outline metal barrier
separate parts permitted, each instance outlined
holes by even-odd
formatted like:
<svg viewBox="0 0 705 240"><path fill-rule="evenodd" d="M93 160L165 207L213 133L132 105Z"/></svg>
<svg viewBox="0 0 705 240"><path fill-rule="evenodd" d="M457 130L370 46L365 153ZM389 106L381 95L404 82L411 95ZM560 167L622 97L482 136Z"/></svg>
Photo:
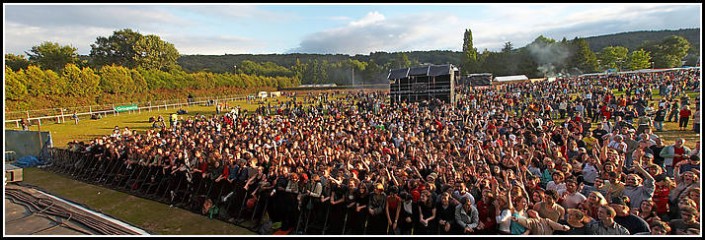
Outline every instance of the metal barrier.
<svg viewBox="0 0 705 240"><path fill-rule="evenodd" d="M218 185L212 179L196 177L189 180L185 173L176 172L172 175L170 169L166 169L161 166L149 165L145 162L126 163L121 160L95 155L89 152L76 152L66 149L50 148L48 152L51 158L50 162L45 169L69 178L87 183L94 184L132 195L168 204L201 214L200 209L204 202L198 200L204 197L213 199L215 205L224 210L216 218L225 222L232 218L241 219L233 224L255 231L259 226L265 210L270 203L269 197L260 197L253 209L247 210L246 205L248 193L243 187L245 183L235 180L232 184L225 180ZM225 198L225 196L231 192L236 195ZM239 214L233 216L228 212L234 212ZM227 209L234 206L237 208L231 210Z"/></svg>
<svg viewBox="0 0 705 240"><path fill-rule="evenodd" d="M236 179L232 184L226 180L216 183L210 177L202 178L200 174L190 178L183 172L177 171L172 174L171 169L151 164L146 161L125 162L121 160L86 152L75 152L70 150L53 148L48 150L52 160L46 169L66 177L80 181L101 186L132 195L157 201L194 212L200 214L204 199L211 199L220 210L218 215L213 217L257 232L261 225L265 213L274 202L274 198L254 186L248 190L244 189L244 182ZM296 234L325 234L329 223L330 207L330 201L320 202L319 198L305 197L299 203L294 195L289 202L291 208L289 214L295 220L290 224ZM342 229L344 234L351 223L346 209ZM356 222L351 224L360 224L362 233L366 232L366 219L357 217ZM254 206L248 207L246 202L253 197L257 197ZM319 213L325 211L325 216Z"/></svg>
<svg viewBox="0 0 705 240"><path fill-rule="evenodd" d="M6 116L12 120L5 120L5 124L9 124L14 123L18 129L23 118L26 119L28 124L32 124L34 120L40 127L42 125L42 121L47 122L55 122L59 123L64 122L67 117L72 118L73 116L72 111L68 111L64 108L56 108L54 109L45 109L26 111L22 111L6 112ZM198 98L205 100L197 101L193 101L187 100L183 103L183 99L167 100L162 101L164 104L152 104L152 102L142 103L143 107L139 107L135 110L128 111L128 113L140 112L143 110L148 111L166 109L186 106L199 105L211 106L209 105L215 101L239 101L246 100L247 96L236 96L232 97L227 97L223 98L219 97L210 97ZM106 116L109 114L117 115L121 114L114 109L116 105L120 105L135 104L133 103L119 103L121 104L103 105L98 105L88 106L88 112L75 113L77 117L86 116L91 117L94 113L102 116ZM168 103L167 101L172 101L172 103ZM56 115L49 115L53 113Z"/></svg>

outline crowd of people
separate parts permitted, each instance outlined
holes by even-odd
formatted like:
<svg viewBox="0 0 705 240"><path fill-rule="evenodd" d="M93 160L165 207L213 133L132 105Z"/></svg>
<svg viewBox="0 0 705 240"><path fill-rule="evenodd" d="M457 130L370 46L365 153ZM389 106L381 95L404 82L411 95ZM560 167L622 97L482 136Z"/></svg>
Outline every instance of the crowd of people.
<svg viewBox="0 0 705 240"><path fill-rule="evenodd" d="M572 77L549 81L513 84L481 89L459 86L456 104L451 104L432 99L420 102L389 102L386 92L357 92L335 95L327 93L290 95L286 101L263 105L251 113L237 106L218 110L218 114L184 116L159 125L143 133L116 126L113 134L90 141L69 143L69 151L80 156L76 162L56 162L56 168L86 179L119 187L216 218L238 222L249 219L262 226L267 219L280 229L299 234L436 235L676 235L700 233L700 142L691 150L681 137L670 143L659 136L662 131L700 131L700 113L698 96L693 102L686 93L699 91L700 72L698 68L674 71ZM680 121L680 129L666 129L663 122Z"/></svg>

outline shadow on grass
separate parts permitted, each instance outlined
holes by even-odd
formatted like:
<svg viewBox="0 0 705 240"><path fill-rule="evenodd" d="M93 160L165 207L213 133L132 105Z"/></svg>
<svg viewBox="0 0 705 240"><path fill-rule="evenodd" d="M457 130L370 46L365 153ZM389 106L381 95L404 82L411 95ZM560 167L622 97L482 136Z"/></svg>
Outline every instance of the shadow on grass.
<svg viewBox="0 0 705 240"><path fill-rule="evenodd" d="M143 123L148 124L149 122L148 118L147 120L141 121L126 121L122 123Z"/></svg>
<svg viewBox="0 0 705 240"><path fill-rule="evenodd" d="M33 168L24 168L24 183L38 187L44 191L69 200L97 211L132 224L151 233L171 235L251 235L255 233L247 229L219 220L209 219L205 216L193 213L187 210L178 208L172 208L165 204L131 195L122 191L118 191L96 185L89 184L68 178L43 169Z"/></svg>

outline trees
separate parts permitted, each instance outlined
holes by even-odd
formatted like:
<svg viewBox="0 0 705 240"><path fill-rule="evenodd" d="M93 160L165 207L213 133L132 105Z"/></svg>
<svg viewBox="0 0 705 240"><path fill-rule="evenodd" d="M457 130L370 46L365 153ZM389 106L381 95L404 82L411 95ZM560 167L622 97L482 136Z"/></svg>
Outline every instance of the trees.
<svg viewBox="0 0 705 240"><path fill-rule="evenodd" d="M643 49L639 49L631 52L628 57L625 66L627 70L634 70L651 68L651 59L650 52L648 52Z"/></svg>
<svg viewBox="0 0 705 240"><path fill-rule="evenodd" d="M17 71L13 71L10 67L5 66L5 82L6 96L7 100L18 100L22 99L26 97L28 93L27 88L22 79L25 77L23 68Z"/></svg>
<svg viewBox="0 0 705 240"><path fill-rule="evenodd" d="M473 41L472 32L470 29L466 29L464 35L463 46L462 50L463 54L463 57L461 66L461 70L463 75L478 72L478 53L476 48L474 48Z"/></svg>
<svg viewBox="0 0 705 240"><path fill-rule="evenodd" d="M132 74L130 70L122 66L111 65L109 66L105 66L100 69L100 81L99 86L101 87L102 91L113 94L118 93L129 93L135 90L134 82L132 78Z"/></svg>
<svg viewBox="0 0 705 240"><path fill-rule="evenodd" d="M678 67L682 66L682 61L686 56L690 47L690 43L684 38L680 36L672 35L663 40L660 44L657 45L655 52L652 52L655 67L662 68L667 68Z"/></svg>
<svg viewBox="0 0 705 240"><path fill-rule="evenodd" d="M77 48L68 45L64 46L60 45L57 43L47 41L37 46L33 46L30 52L25 52L29 57L29 62L36 64L43 69L49 69L58 72L67 64L75 64L79 62L77 52Z"/></svg>
<svg viewBox="0 0 705 240"><path fill-rule="evenodd" d="M130 68L136 67L136 63L134 58L137 54L133 48L136 42L143 37L141 34L130 29L123 29L112 32L114 34L106 38L106 37L99 36L94 44L91 44L91 51L89 56L92 58L92 66L96 67L100 67L108 65L113 65L124 66Z"/></svg>
<svg viewBox="0 0 705 240"><path fill-rule="evenodd" d="M91 45L91 51L92 65L99 68L105 66L112 65L123 66L129 68L141 67L147 69L157 69L166 71L177 67L177 61L179 54L173 44L163 41L159 36L153 35L149 35L145 36L137 32L130 29L124 29L113 32L110 37L98 37L95 43Z"/></svg>
<svg viewBox="0 0 705 240"><path fill-rule="evenodd" d="M50 86L46 84L46 79L45 72L38 67L31 64L25 72L25 76L26 80L25 82L29 96L36 97L43 96L49 94L50 90L49 89Z"/></svg>
<svg viewBox="0 0 705 240"><path fill-rule="evenodd" d="M67 64L63 70L61 76L66 83L66 94L70 96L79 97L90 97L94 96L99 93L100 89L99 85L100 83L100 76L96 74L91 68L87 67L80 69L77 65L73 64Z"/></svg>
<svg viewBox="0 0 705 240"><path fill-rule="evenodd" d="M599 65L601 71L607 69L616 69L621 70L626 62L627 60L628 48L621 46L607 46L600 51L597 55L600 62L600 67Z"/></svg>
<svg viewBox="0 0 705 240"><path fill-rule="evenodd" d="M30 63L29 60L26 59L24 55L17 55L9 53L10 54L5 54L5 66L8 67L14 71L17 71L21 69L27 69Z"/></svg>
<svg viewBox="0 0 705 240"><path fill-rule="evenodd" d="M66 91L67 95L74 97L82 97L86 96L83 89L83 82L81 78L81 71L77 66L73 64L69 64L64 68L62 72L61 77L66 81L67 87Z"/></svg>
<svg viewBox="0 0 705 240"><path fill-rule="evenodd" d="M573 48L576 52L572 59L571 63L578 68L581 72L586 73L592 73L597 71L598 67L598 63L597 58L595 53L591 51L588 42L584 39L578 38L576 37L572 42Z"/></svg>
<svg viewBox="0 0 705 240"><path fill-rule="evenodd" d="M260 64L253 61L248 60L244 60L239 64L237 68L239 73L242 73L250 75L267 76L271 77L282 76L292 77L294 74L291 70L284 67L280 66L273 62L267 62Z"/></svg>
<svg viewBox="0 0 705 240"><path fill-rule="evenodd" d="M147 69L157 69L165 71L176 68L178 66L176 61L180 55L173 44L163 41L159 36L153 35L148 35L138 39L133 48L135 52L133 59L138 67L141 67Z"/></svg>
<svg viewBox="0 0 705 240"><path fill-rule="evenodd" d="M392 69L407 68L412 66L412 63L409 58L406 52L400 52L398 53L393 54L394 58L390 59L385 65L386 70L387 69Z"/></svg>

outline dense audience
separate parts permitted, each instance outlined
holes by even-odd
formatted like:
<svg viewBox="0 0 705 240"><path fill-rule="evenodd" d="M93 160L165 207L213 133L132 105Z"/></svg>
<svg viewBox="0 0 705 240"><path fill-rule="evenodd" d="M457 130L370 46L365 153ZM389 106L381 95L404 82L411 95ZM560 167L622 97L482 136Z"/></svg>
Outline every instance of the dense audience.
<svg viewBox="0 0 705 240"><path fill-rule="evenodd" d="M613 235L700 234L700 144L690 150L682 137L671 143L660 138L662 131L700 131L700 108L690 109L689 104L699 106L699 97L691 100L686 93L699 92L700 72L698 68L664 72L582 76L535 83L519 83L481 89L461 85L455 105L432 99L420 102L389 102L385 92L358 92L347 94L290 94L287 101L262 104L255 112L218 105L216 115L169 116L169 127L162 116L155 118L153 128L143 133L116 126L112 135L96 138L88 143L70 142L71 151L86 154L70 168L93 181L114 185L210 216L238 222L249 218L262 225L266 219L281 225L280 229L306 234L507 235ZM679 129L665 129L664 122L679 122Z"/></svg>

